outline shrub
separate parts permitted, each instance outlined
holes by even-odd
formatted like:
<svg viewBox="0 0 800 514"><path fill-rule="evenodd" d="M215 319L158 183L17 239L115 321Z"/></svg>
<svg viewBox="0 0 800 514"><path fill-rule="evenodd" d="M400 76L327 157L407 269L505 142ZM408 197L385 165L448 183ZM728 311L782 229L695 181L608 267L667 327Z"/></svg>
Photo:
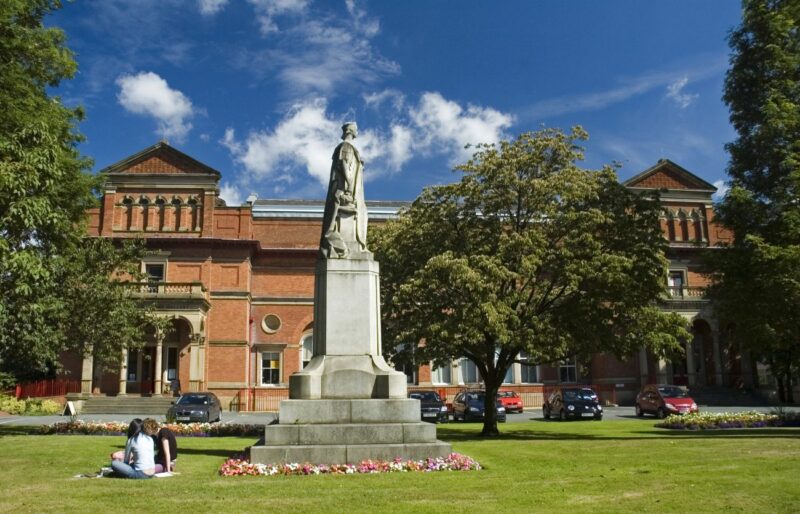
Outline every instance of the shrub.
<svg viewBox="0 0 800 514"><path fill-rule="evenodd" d="M0 395L0 411L10 413L8 414L20 415L25 413L27 406L25 400L18 400L11 396L4 395Z"/></svg>
<svg viewBox="0 0 800 514"><path fill-rule="evenodd" d="M655 425L659 428L687 430L703 430L745 428L755 428L789 426L800 426L800 413L783 411L778 414L773 413L769 414L751 411L749 412L727 413L697 413L682 415L671 415Z"/></svg>
<svg viewBox="0 0 800 514"><path fill-rule="evenodd" d="M264 432L264 425L195 423L181 424L161 423L159 427L167 427L179 436L200 437L250 436L261 436ZM89 422L77 420L78 421L61 422L41 427L40 434L114 435L121 435L126 433L129 423L121 422Z"/></svg>

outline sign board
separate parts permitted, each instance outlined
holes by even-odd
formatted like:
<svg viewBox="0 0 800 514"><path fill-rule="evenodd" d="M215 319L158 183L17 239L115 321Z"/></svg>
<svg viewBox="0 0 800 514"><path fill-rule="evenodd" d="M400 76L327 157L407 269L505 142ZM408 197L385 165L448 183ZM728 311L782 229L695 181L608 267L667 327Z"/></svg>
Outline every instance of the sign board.
<svg viewBox="0 0 800 514"><path fill-rule="evenodd" d="M63 415L75 416L77 414L76 411L73 401L67 401L65 405L65 409L64 410Z"/></svg>

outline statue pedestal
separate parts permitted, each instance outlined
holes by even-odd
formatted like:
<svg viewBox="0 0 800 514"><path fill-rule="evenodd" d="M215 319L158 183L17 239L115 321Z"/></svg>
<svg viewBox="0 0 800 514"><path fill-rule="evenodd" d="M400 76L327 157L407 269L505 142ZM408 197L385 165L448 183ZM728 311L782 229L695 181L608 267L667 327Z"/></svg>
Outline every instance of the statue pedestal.
<svg viewBox="0 0 800 514"><path fill-rule="evenodd" d="M452 451L450 445L437 440L435 425L421 422L420 401L407 398L406 375L389 367L381 355L379 264L369 259L328 259L318 261L316 272L314 319L314 357L304 369L290 377L290 399L281 401L278 424L266 426L264 445L251 447L251 461L267 464L281 462L327 464L358 463L366 459L417 459L446 456Z"/></svg>

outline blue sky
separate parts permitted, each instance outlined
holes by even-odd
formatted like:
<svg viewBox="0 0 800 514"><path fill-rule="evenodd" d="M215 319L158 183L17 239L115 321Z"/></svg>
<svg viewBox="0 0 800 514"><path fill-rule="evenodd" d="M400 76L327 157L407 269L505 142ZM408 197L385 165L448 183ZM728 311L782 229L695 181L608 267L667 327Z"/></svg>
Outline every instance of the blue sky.
<svg viewBox="0 0 800 514"><path fill-rule="evenodd" d="M170 144L222 172L221 195L235 205L253 191L261 198L324 198L332 151L345 121L357 120L360 132L357 142L366 161L367 199L413 200L425 186L457 180L451 168L469 156L464 144L496 141L544 126L565 128L580 124L589 131L585 165L595 168L618 160L622 181L647 168L664 156L713 183L724 181L727 158L723 145L735 138L721 94L728 59L727 34L740 20L740 3L735 0L644 2L637 0L582 1L372 0L86 0L68 4L45 21L64 29L80 66L78 75L55 90L69 105L83 104L88 117L79 129L88 137L80 150L94 159L98 170L166 138Z"/></svg>

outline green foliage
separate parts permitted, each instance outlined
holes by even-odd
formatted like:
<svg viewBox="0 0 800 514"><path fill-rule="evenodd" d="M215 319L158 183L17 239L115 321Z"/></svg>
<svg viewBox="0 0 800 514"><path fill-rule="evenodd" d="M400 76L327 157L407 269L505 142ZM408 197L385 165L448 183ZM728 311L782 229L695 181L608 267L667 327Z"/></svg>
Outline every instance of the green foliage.
<svg viewBox="0 0 800 514"><path fill-rule="evenodd" d="M739 136L726 147L730 154L729 172L731 189L718 208L721 221L734 232L734 242L727 251L713 253L710 263L715 275L711 293L717 304L716 309L721 319L736 320L732 335L739 344L770 364L775 374L785 387L780 387L782 399L790 399L792 376L797 376L800 359L800 318L796 307L800 301L800 156L800 6L795 0L746 0L744 6L742 24L730 34L731 65L726 78L724 98L730 109L730 119Z"/></svg>
<svg viewBox="0 0 800 514"><path fill-rule="evenodd" d="M476 364L487 388L487 412L494 414L494 394L512 363L524 352L532 363L553 363L576 355L583 356L602 351L625 357L645 345L662 354L676 350L679 338L687 335L680 317L660 311L655 303L664 294L666 267L663 238L658 224L659 204L656 199L639 197L620 185L612 167L591 172L575 165L584 157L577 143L589 137L580 127L567 134L553 128L521 135L515 140L493 145L480 145L471 160L456 168L464 174L458 183L428 188L398 220L377 231L372 244L382 268L384 348L395 361L432 361L441 366L453 358L466 357ZM483 429L486 434L497 433L496 423L490 414Z"/></svg>
<svg viewBox="0 0 800 514"><path fill-rule="evenodd" d="M60 413L61 407L57 402L47 399L43 400L37 399L18 400L12 396L0 395L0 412L4 412L15 415L50 415Z"/></svg>

